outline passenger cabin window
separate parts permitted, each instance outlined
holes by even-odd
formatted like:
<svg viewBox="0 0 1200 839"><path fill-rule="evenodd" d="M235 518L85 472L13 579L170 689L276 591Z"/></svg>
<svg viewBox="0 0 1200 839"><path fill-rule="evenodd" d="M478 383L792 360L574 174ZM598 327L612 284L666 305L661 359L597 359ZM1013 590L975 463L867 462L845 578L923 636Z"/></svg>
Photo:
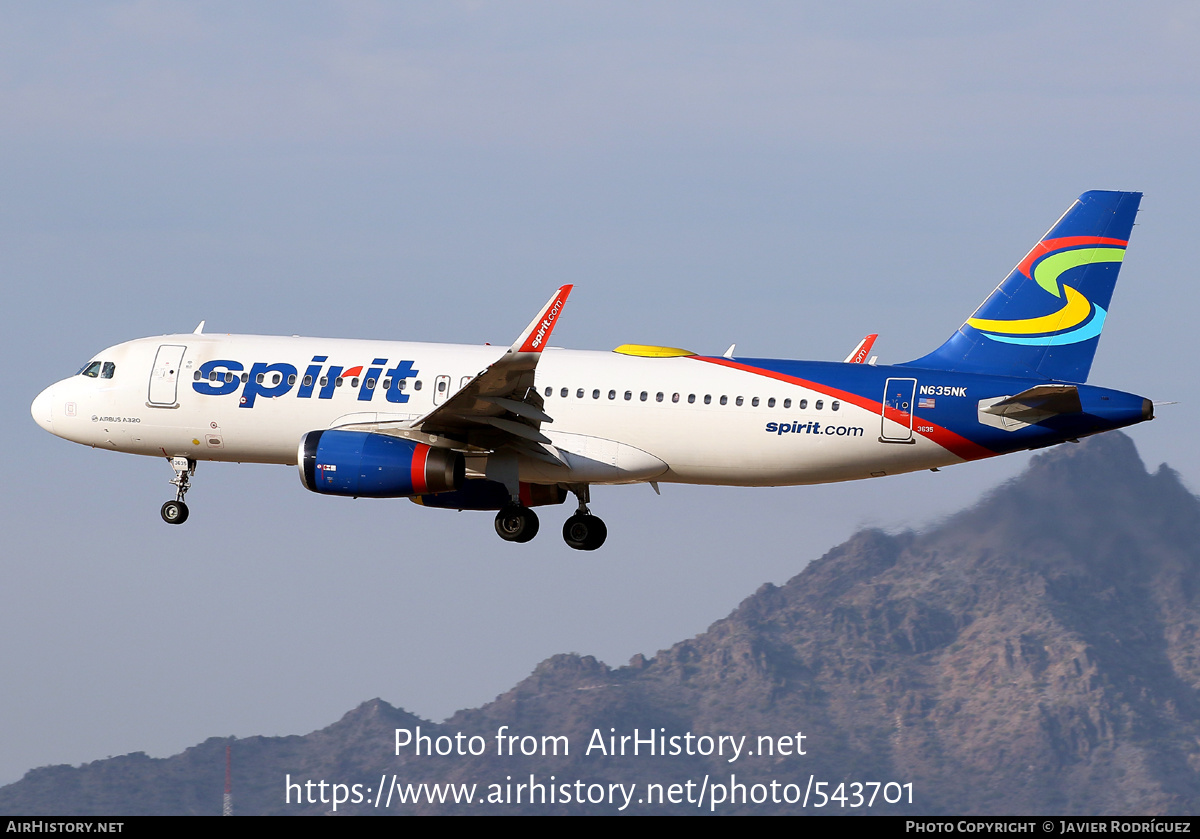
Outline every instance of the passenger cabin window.
<svg viewBox="0 0 1200 839"><path fill-rule="evenodd" d="M560 394L561 397L564 398L568 397L569 393L569 389L565 387L561 389ZM580 392L581 397L583 392Z"/></svg>
<svg viewBox="0 0 1200 839"><path fill-rule="evenodd" d="M768 407L771 408L775 407L776 403L776 398L772 397L768 399Z"/></svg>
<svg viewBox="0 0 1200 839"><path fill-rule="evenodd" d="M840 407L840 402L835 400L831 404L831 411L838 411Z"/></svg>
<svg viewBox="0 0 1200 839"><path fill-rule="evenodd" d="M808 405L807 399L800 399L798 405L799 409L806 409ZM789 407L788 401L785 401L785 407Z"/></svg>
<svg viewBox="0 0 1200 839"><path fill-rule="evenodd" d="M759 397L753 397L751 403L753 407L758 407L760 403L760 401Z"/></svg>
<svg viewBox="0 0 1200 839"><path fill-rule="evenodd" d="M414 390L421 390L422 388L422 384L421 380L415 380L414 385Z"/></svg>
<svg viewBox="0 0 1200 839"><path fill-rule="evenodd" d="M819 411L823 409L823 400L817 400L815 403L815 409Z"/></svg>
<svg viewBox="0 0 1200 839"><path fill-rule="evenodd" d="M728 402L728 397L724 395L723 394L720 398L720 404L725 406Z"/></svg>
<svg viewBox="0 0 1200 839"><path fill-rule="evenodd" d="M704 397L704 404L711 404L712 396L707 394Z"/></svg>
<svg viewBox="0 0 1200 839"><path fill-rule="evenodd" d="M544 391L544 397L551 397L553 392L553 387L546 387Z"/></svg>
<svg viewBox="0 0 1200 839"><path fill-rule="evenodd" d="M791 406L791 400L790 398L786 398L783 402L783 407L786 408L790 408Z"/></svg>
<svg viewBox="0 0 1200 839"><path fill-rule="evenodd" d="M101 366L101 361L95 361L86 366L81 372L81 375L93 378L98 378Z"/></svg>

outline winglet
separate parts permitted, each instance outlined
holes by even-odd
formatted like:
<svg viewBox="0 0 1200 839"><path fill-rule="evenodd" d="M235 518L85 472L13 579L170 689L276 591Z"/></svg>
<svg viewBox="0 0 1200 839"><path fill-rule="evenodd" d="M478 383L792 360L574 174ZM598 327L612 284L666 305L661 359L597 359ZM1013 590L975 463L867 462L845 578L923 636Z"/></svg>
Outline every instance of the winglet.
<svg viewBox="0 0 1200 839"><path fill-rule="evenodd" d="M509 350L510 353L539 353L545 348L559 316L574 285L568 284L559 288L539 314L519 337Z"/></svg>
<svg viewBox="0 0 1200 839"><path fill-rule="evenodd" d="M854 363L861 364L866 362L869 356L870 351L879 334L870 334L865 336L850 354L844 359L844 363Z"/></svg>

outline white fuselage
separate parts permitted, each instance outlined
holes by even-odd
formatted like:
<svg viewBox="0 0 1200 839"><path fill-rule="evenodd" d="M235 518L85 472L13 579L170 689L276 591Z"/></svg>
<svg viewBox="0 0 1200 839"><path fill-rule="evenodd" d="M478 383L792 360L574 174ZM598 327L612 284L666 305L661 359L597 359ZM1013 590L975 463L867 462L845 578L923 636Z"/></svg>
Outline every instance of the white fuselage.
<svg viewBox="0 0 1200 839"><path fill-rule="evenodd" d="M422 417L499 358L502 347L315 338L184 334L130 341L102 351L94 360L112 364L112 378L79 374L48 387L33 405L34 418L54 434L86 445L139 454L200 460L296 464L299 439L307 432L341 426L370 427L371 423L400 424ZM548 348L536 368L536 388L553 423L542 423L541 431L564 456L565 466L525 457L520 460L520 480L536 483L624 483L647 481L758 486L805 484L856 479L948 465L964 459L917 433L903 446L880 439L903 435L876 411L804 386L687 356L659 358ZM882 373L864 365L846 365L883 381ZM786 423L793 431L782 435L766 428ZM454 446L454 441L432 439L433 445Z"/></svg>

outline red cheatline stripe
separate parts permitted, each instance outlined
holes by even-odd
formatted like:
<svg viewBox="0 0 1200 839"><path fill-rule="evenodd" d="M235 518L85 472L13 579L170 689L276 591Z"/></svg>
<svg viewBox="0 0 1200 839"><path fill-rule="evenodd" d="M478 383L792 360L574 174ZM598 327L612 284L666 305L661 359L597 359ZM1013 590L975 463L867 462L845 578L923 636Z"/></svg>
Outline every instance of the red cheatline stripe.
<svg viewBox="0 0 1200 839"><path fill-rule="evenodd" d="M691 358L805 387L878 414L883 408L882 403L856 394L811 381L721 358L691 356ZM995 452L926 419L919 419L920 423L933 429L929 432L913 432L934 442L964 460L972 460L995 456ZM906 415L889 408L887 418L906 424ZM919 418L914 414L914 426Z"/></svg>
<svg viewBox="0 0 1200 839"><path fill-rule="evenodd" d="M1017 267L1026 277L1031 277L1030 271L1032 263L1041 256L1056 250L1090 244L1097 245L1110 245L1122 247L1126 247L1129 241L1111 238L1088 236L1074 236L1043 240L1036 245L1031 250L1021 261Z"/></svg>
<svg viewBox="0 0 1200 839"><path fill-rule="evenodd" d="M411 478L414 494L419 495L427 492L427 485L425 473L427 460L430 447L424 444L417 444L413 457L411 467Z"/></svg>

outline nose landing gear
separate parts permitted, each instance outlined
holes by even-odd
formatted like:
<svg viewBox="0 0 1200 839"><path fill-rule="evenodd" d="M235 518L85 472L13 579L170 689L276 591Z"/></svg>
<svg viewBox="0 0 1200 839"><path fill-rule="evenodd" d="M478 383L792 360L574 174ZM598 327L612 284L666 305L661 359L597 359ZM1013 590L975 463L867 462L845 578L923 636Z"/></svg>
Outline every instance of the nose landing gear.
<svg viewBox="0 0 1200 839"><path fill-rule="evenodd" d="M187 520L189 513L188 508L183 499L190 488L190 478L194 474L197 462L186 457L171 457L169 461L175 473L175 478L169 482L177 487L176 499L163 504L160 510L161 517L167 524L182 524Z"/></svg>

